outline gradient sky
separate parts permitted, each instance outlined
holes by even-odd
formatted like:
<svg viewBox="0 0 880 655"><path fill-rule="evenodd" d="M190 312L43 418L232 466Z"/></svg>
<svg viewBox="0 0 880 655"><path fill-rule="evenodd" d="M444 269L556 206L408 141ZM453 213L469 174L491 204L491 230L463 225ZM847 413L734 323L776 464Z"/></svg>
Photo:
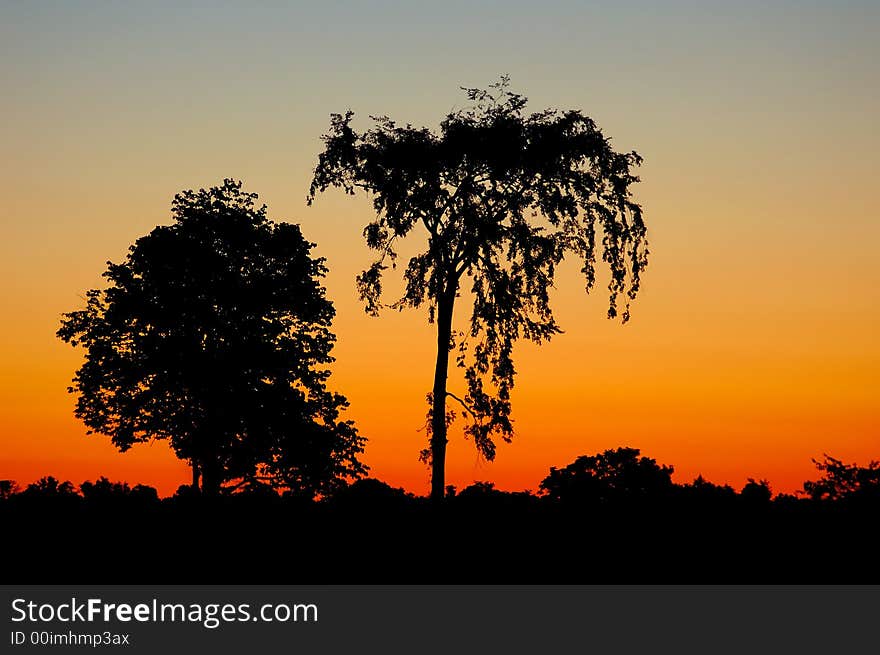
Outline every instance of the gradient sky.
<svg viewBox="0 0 880 655"><path fill-rule="evenodd" d="M367 317L356 299L353 276L371 260L359 233L371 215L368 199L327 192L309 209L304 199L329 113L354 109L363 128L372 113L431 127L464 102L459 86L484 86L506 72L532 108L579 108L595 119L619 150L637 149L645 158L637 191L650 232L652 258L630 325L609 322L602 290L586 298L574 264L559 271L553 304L565 333L539 348L524 343L515 351L519 374L513 399L517 436L487 465L455 429L450 435L449 482L460 486L487 479L506 489L535 488L550 468L607 448L628 445L675 468L677 481L700 475L739 487L748 477L767 478L776 491L792 491L815 473L810 459L826 453L860 464L880 457L880 271L877 266L880 78L880 6L875 2L688 3L464 2L179 3L35 2L0 0L0 277L0 477L27 483L47 473L76 482L101 476L151 484L168 494L189 476L163 443L146 444L120 456L101 435L86 436L66 389L82 355L54 337L61 313L81 307L85 290L100 285L106 260L120 261L132 241L168 219L174 193L238 177L267 204L272 218L299 222L331 269L326 288L337 309L337 360L331 386L351 399L350 415L370 441L365 457L375 476L421 494L428 490L429 471L415 459L424 442L425 393L431 388L433 335L423 312Z"/></svg>

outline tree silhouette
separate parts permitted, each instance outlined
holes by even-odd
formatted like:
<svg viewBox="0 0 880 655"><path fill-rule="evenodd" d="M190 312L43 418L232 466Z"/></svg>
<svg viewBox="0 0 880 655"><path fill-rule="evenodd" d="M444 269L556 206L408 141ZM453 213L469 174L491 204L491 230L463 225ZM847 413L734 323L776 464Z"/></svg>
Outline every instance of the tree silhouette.
<svg viewBox="0 0 880 655"><path fill-rule="evenodd" d="M598 257L610 268L610 317L629 318L629 301L635 298L647 259L646 231L639 205L631 200L630 186L639 180L631 171L642 162L637 152L616 153L592 119L577 111L547 110L525 115L526 97L510 92L506 76L487 90L465 89L471 106L446 115L438 135L426 128L398 125L386 117L374 118L375 127L359 134L351 126L353 112L332 115L307 200L333 186L352 194L359 188L372 196L376 217L364 230L367 246L380 254L377 260L357 278L358 289L369 313L379 312L383 271L396 264L396 243L421 225L428 242L424 251L410 259L405 270L406 292L392 307L429 307L429 319L437 325L437 354L429 408L430 447L422 455L432 466L432 498L443 498L448 423L456 416L445 406L448 395L459 402L469 423L465 430L485 459L495 458L495 437L511 440L510 395L514 382L513 343L520 337L540 343L560 332L548 300L557 266L569 252L580 258L588 292L595 284ZM467 275L474 302L468 331L452 333L453 310ZM456 347L467 385L462 398L447 391L449 352Z"/></svg>
<svg viewBox="0 0 880 655"><path fill-rule="evenodd" d="M743 487L740 493L742 499L754 505L767 505L772 499L773 493L769 482L765 479L757 480L753 478L748 478L747 482Z"/></svg>
<svg viewBox="0 0 880 655"><path fill-rule="evenodd" d="M60 481L52 476L46 476L28 485L22 493L25 497L42 498L62 498L67 499L77 497L76 488L70 481Z"/></svg>
<svg viewBox="0 0 880 655"><path fill-rule="evenodd" d="M93 482L88 480L81 483L79 489L81 495L86 501L96 503L103 503L120 502L128 500L135 500L143 503L158 502L159 498L157 490L149 485L137 484L132 487L126 482L112 482L105 476L101 476Z"/></svg>
<svg viewBox="0 0 880 655"><path fill-rule="evenodd" d="M0 500L7 500L20 492L20 488L17 482L13 480L5 479L0 481Z"/></svg>
<svg viewBox="0 0 880 655"><path fill-rule="evenodd" d="M69 391L79 393L75 412L92 431L108 435L121 452L148 439L168 439L178 456L191 461L194 487L215 495L224 482L261 480L307 494L329 491L342 477L363 475L365 467L356 460L365 443L351 422L338 419L347 399L326 389L334 337L329 328L335 312L320 283L326 272L323 259L310 257L311 246L296 225L268 221L265 206L254 206L258 195L242 191L241 183L226 179L221 187L179 193L172 202L173 224L160 226L136 241L122 264L107 263L108 288L88 291L86 309L65 314L57 336L87 351Z"/></svg>
<svg viewBox="0 0 880 655"><path fill-rule="evenodd" d="M712 509L718 510L735 506L738 498L736 490L728 484L717 484L705 479L700 473L692 482L676 485L677 495L677 500L685 506L697 511L708 511ZM753 493L755 489L748 485L744 489L746 501L757 498L758 494Z"/></svg>
<svg viewBox="0 0 880 655"><path fill-rule="evenodd" d="M803 485L803 494L815 500L839 500L848 498L872 496L876 498L880 497L880 461L870 461L867 466L861 467L855 464L849 464L825 454L822 462L813 459L816 468L822 473L822 477L816 481L806 481Z"/></svg>
<svg viewBox="0 0 880 655"><path fill-rule="evenodd" d="M673 488L672 480L673 466L658 465L654 459L642 456L639 449L623 447L593 455L578 457L573 463L561 469L551 467L549 475L540 483L540 488L550 499L574 502L613 502L637 499L659 499L665 497Z"/></svg>
<svg viewBox="0 0 880 655"><path fill-rule="evenodd" d="M82 497L88 501L105 501L116 498L121 498L129 495L132 491L127 482L113 482L104 476L100 476L96 481L85 481L81 483L79 489Z"/></svg>

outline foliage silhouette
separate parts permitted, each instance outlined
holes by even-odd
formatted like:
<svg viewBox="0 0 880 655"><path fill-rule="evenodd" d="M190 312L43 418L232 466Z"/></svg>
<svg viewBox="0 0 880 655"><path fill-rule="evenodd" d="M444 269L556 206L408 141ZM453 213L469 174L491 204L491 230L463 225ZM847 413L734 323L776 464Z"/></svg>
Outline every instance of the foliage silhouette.
<svg viewBox="0 0 880 655"><path fill-rule="evenodd" d="M429 320L437 326L437 354L428 415L430 446L421 455L432 466L432 498L444 497L447 426L456 414L447 410L447 396L459 402L469 422L465 430L482 456L491 461L496 454L495 438L512 438L510 395L514 382L513 343L521 337L541 344L561 331L552 314L548 295L558 266L567 253L580 257L588 293L595 283L597 257L610 268L610 317L629 318L629 301L635 298L647 260L646 230L640 206L631 200L630 186L639 180L631 171L642 162L637 152L617 153L593 121L579 111L547 110L525 115L526 97L509 91L507 76L486 90L465 88L471 106L446 115L437 134L424 127L400 126L387 117L374 118L375 127L359 134L351 126L353 112L332 115L307 200L333 186L352 194L359 188L372 196L376 218L363 229L367 246L379 253L378 259L357 278L358 291L370 314L379 312L383 271L396 264L396 244L421 225L428 242L424 251L410 259L405 270L406 292L392 307L429 307ZM452 333L453 310L467 275L474 301L468 331ZM462 398L447 391L449 352L456 348L467 386Z"/></svg>
<svg viewBox="0 0 880 655"><path fill-rule="evenodd" d="M640 449L622 447L595 455L578 457L573 463L561 469L552 467L549 474L540 484L540 490L553 500L583 503L603 503L639 499L656 499L668 496L674 487L671 478L673 467L658 465L654 459L640 456Z"/></svg>
<svg viewBox="0 0 880 655"><path fill-rule="evenodd" d="M348 486L338 488L333 495L327 498L327 502L336 508L352 508L360 510L385 506L391 506L396 507L408 505L413 501L415 497L401 488L395 488L382 481L372 478L359 479Z"/></svg>
<svg viewBox="0 0 880 655"><path fill-rule="evenodd" d="M95 482L87 481L81 483L79 489L84 501L97 504L112 504L119 505L132 502L144 505L156 504L159 500L158 491L150 486L138 484L130 488L127 482L111 482L108 478L101 476Z"/></svg>
<svg viewBox="0 0 880 655"><path fill-rule="evenodd" d="M567 470L580 474L566 478L556 468L556 480L585 480L583 470L589 471L587 488L602 492L583 495L577 485L564 485L565 494L502 491L489 482L474 482L440 505L374 479L360 479L316 500L258 485L234 494L208 497L185 485L186 494L158 500L151 488L101 478L78 486L47 477L0 500L0 521L8 538L0 540L0 557L16 564L5 572L9 582L74 582L85 576L97 583L117 582L119 570L134 582L216 583L218 574L227 582L366 583L863 583L880 581L876 558L880 496L859 491L819 498L782 494L768 498L769 485L751 479L741 491L700 478L686 484L667 483L670 467L659 465L630 447L578 458ZM150 557L139 557L134 568L129 544Z"/></svg>
<svg viewBox="0 0 880 655"><path fill-rule="evenodd" d="M22 493L25 497L60 498L69 498L77 496L76 487L69 481L60 481L52 476L45 476L39 480L28 485Z"/></svg>
<svg viewBox="0 0 880 655"><path fill-rule="evenodd" d="M505 493L495 488L495 483L484 481L475 481L470 485L461 490L455 497L460 499L483 498L496 496Z"/></svg>
<svg viewBox="0 0 880 655"><path fill-rule="evenodd" d="M698 497L702 499L720 501L724 499L730 499L736 497L736 492L734 488L728 485L718 485L706 479L700 474L690 483L682 486L683 490L693 497Z"/></svg>
<svg viewBox="0 0 880 655"><path fill-rule="evenodd" d="M718 485L706 479L701 475L699 475L689 483L677 485L674 492L676 502L681 508L685 508L689 511L702 517L729 511L738 506L739 502L747 498L739 496L734 488L726 484Z"/></svg>
<svg viewBox="0 0 880 655"><path fill-rule="evenodd" d="M746 501L758 505L766 505L772 500L772 490L767 480L756 480L750 477L740 492L740 496Z"/></svg>
<svg viewBox="0 0 880 655"><path fill-rule="evenodd" d="M817 469L823 473L822 477L816 481L808 481L804 483L802 493L815 500L832 500L849 499L868 496L880 498L880 461L871 461L866 467L861 467L855 464L848 464L825 454L823 461L812 460Z"/></svg>
<svg viewBox="0 0 880 655"><path fill-rule="evenodd" d="M85 481L79 486L80 494L87 500L100 500L108 498L123 496L127 496L132 492L127 482L112 482L107 478L102 475L99 479L93 482Z"/></svg>
<svg viewBox="0 0 880 655"><path fill-rule="evenodd" d="M261 481L310 496L331 491L344 477L363 475L366 467L358 461L364 442L351 421L339 420L347 399L326 387L334 337L329 328L335 312L320 283L326 272L323 259L310 257L311 245L295 225L268 221L265 206L256 206L257 195L243 191L241 183L227 179L222 186L179 193L172 202L172 225L161 226L136 241L122 264L107 263L107 288L88 291L86 309L65 314L57 336L87 351L69 391L77 393L76 415L93 431L108 435L121 452L150 439L168 439L178 456L191 461L194 486L214 496L224 483L251 484Z"/></svg>
<svg viewBox="0 0 880 655"><path fill-rule="evenodd" d="M20 492L20 488L16 481L6 479L8 480L0 480L0 500L5 500L15 495Z"/></svg>

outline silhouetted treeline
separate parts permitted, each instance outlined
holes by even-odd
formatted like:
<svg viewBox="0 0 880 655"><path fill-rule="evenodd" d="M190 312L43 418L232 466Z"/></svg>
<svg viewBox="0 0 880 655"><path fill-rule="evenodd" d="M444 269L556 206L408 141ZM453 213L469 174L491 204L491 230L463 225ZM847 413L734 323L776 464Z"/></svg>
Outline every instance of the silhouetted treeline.
<svg viewBox="0 0 880 655"><path fill-rule="evenodd" d="M773 495L767 482L751 480L740 490L698 478L684 485L672 482L672 467L659 465L634 449L622 448L579 458L564 468L551 470L536 492L504 492L485 481L457 490L449 486L445 502L436 503L373 479L359 480L318 501L256 485L218 498L204 495L185 484L171 497L161 499L154 488L101 479L76 486L49 477L20 489L13 481L0 481L0 516L9 582L344 583L748 583L880 583L876 552L880 506L880 465L856 466L828 457L816 463L820 476L795 495Z"/></svg>

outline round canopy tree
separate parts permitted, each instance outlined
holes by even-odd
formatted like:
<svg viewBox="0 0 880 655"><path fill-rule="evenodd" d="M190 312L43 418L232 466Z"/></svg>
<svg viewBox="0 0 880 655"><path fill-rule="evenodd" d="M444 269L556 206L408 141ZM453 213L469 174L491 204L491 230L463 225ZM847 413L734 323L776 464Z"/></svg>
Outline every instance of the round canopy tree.
<svg viewBox="0 0 880 655"><path fill-rule="evenodd" d="M672 466L658 465L654 459L642 456L639 449L623 447L612 450L608 450L593 456L580 456L572 463L561 469L551 467L549 475L540 483L539 489L553 500L577 503L609 503L642 500L655 501L668 496L674 486L671 477L674 471Z"/></svg>
<svg viewBox="0 0 880 655"><path fill-rule="evenodd" d="M194 485L215 494L226 482L266 483L311 495L328 491L343 478L362 475L366 468L356 460L365 443L351 421L339 420L347 399L326 389L334 337L329 328L335 312L320 283L326 272L323 259L309 256L313 245L304 239L298 226L268 221L265 206L255 207L256 194L244 192L239 181L225 180L223 186L179 193L172 202L173 224L158 227L135 243L122 264L107 263L107 288L88 291L86 308L64 315L58 337L85 350L85 359L69 390L78 394L75 412L92 431L108 435L121 452L150 439L167 439L178 456L191 461Z"/></svg>
<svg viewBox="0 0 880 655"><path fill-rule="evenodd" d="M371 314L380 308L382 273L395 263L395 244L419 227L427 240L425 250L410 259L405 269L406 292L393 306L429 307L429 319L437 325L437 356L429 402L430 448L422 453L432 466L432 497L444 496L448 413L447 396L460 402L469 421L466 431L486 459L495 458L495 436L509 441L513 431L510 415L510 393L514 383L513 344L520 337L540 343L560 332L548 300L557 267L567 253L580 258L588 292L594 286L598 258L610 269L608 316L629 319L629 302L636 297L648 254L641 207L631 199L630 187L639 180L632 171L642 160L636 152L616 153L592 119L575 110L524 113L526 98L509 91L506 76L488 90L466 89L471 106L447 115L437 134L428 129L398 125L386 117L375 118L375 127L359 134L352 127L353 112L332 115L330 129L318 161L308 199L332 186L352 194L359 189L370 194L377 217L363 230L368 247L380 253L378 259L358 277L359 292ZM473 298L469 330L458 334L452 331L453 308L467 277ZM467 385L463 399L447 391L449 353L456 347Z"/></svg>

